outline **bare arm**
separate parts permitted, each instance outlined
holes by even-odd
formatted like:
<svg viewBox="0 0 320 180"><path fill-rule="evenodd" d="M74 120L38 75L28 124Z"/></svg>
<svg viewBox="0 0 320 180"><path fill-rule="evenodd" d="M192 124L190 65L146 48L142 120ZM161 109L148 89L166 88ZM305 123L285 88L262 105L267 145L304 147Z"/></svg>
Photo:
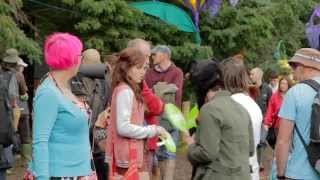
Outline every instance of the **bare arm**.
<svg viewBox="0 0 320 180"><path fill-rule="evenodd" d="M277 172L278 176L283 176L285 173L287 163L289 154L289 150L292 143L292 135L293 133L294 125L293 121L291 121L287 119L281 119L280 124L279 132L278 134L276 148L276 160Z"/></svg>

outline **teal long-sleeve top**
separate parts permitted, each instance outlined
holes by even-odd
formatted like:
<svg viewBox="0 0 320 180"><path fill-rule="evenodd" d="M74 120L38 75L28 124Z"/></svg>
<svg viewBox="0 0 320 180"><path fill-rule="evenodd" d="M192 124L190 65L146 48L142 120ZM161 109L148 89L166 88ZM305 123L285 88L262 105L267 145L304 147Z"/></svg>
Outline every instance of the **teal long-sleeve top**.
<svg viewBox="0 0 320 180"><path fill-rule="evenodd" d="M92 172L90 163L91 159L90 152L89 134L88 115L75 104L63 95L50 78L47 78L38 88L34 101L33 149L33 159L31 165L31 169L38 180L49 180L50 177L69 177L89 175Z"/></svg>

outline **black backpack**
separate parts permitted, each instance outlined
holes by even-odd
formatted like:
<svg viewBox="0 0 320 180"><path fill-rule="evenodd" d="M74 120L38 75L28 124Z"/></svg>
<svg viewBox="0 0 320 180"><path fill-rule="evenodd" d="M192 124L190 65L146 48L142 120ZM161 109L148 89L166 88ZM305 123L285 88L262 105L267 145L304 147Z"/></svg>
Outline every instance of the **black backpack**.
<svg viewBox="0 0 320 180"><path fill-rule="evenodd" d="M0 144L6 147L7 146L11 145L13 142L14 131L12 123L13 119L13 114L10 105L8 97L9 97L8 91L10 82L14 74L12 72L8 71L4 71L0 70Z"/></svg>
<svg viewBox="0 0 320 180"><path fill-rule="evenodd" d="M296 125L294 127L298 134L299 138L302 142L307 153L309 162L311 165L316 171L316 172L320 173L320 85L317 81L309 79L310 80L305 80L300 83L302 83L306 84L313 88L317 93L314 99L312 106L311 118L310 137L310 142L308 145L305 141L301 133Z"/></svg>

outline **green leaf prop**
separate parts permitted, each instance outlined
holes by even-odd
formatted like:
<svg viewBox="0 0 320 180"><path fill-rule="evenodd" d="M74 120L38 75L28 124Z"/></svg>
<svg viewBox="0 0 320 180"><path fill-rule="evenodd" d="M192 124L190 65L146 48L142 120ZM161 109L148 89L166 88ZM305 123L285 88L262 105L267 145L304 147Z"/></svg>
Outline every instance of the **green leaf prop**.
<svg viewBox="0 0 320 180"><path fill-rule="evenodd" d="M157 143L158 146L160 146L164 145L168 151L173 152L171 153L175 153L176 151L176 146L174 140L173 142L172 136L168 133L167 132L164 138L164 136L160 136L161 142Z"/></svg>
<svg viewBox="0 0 320 180"><path fill-rule="evenodd" d="M187 115L186 120L187 129L190 129L194 127L197 127L196 120L197 116L198 118L199 113L199 109L197 105L195 105Z"/></svg>
<svg viewBox="0 0 320 180"><path fill-rule="evenodd" d="M181 131L186 132L188 131L187 124L185 119L182 113L179 108L178 108L173 104L169 103L165 105L165 112L164 110L165 115L169 121L173 126Z"/></svg>

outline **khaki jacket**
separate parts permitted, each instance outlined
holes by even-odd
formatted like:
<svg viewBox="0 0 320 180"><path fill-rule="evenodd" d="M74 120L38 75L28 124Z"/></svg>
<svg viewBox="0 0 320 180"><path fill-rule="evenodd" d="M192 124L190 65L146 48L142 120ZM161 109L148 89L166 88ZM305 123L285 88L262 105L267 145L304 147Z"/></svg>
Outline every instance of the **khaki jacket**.
<svg viewBox="0 0 320 180"><path fill-rule="evenodd" d="M232 100L228 91L219 91L212 100L201 108L199 126L196 133L195 144L189 146L188 153L188 158L193 165L197 167L194 179L197 180L250 180L249 156L253 155L254 151L254 146L253 131L249 115L245 109L239 104Z"/></svg>

